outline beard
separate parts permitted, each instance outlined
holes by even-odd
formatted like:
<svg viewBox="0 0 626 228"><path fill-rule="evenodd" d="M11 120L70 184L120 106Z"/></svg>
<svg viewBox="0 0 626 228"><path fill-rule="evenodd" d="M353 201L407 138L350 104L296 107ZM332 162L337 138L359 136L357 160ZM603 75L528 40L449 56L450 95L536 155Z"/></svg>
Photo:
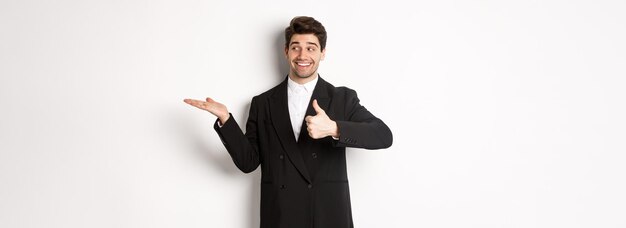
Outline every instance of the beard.
<svg viewBox="0 0 626 228"><path fill-rule="evenodd" d="M296 71L294 71L294 75L300 78L307 78L312 76L316 73L314 72L313 72L306 74L300 74Z"/></svg>

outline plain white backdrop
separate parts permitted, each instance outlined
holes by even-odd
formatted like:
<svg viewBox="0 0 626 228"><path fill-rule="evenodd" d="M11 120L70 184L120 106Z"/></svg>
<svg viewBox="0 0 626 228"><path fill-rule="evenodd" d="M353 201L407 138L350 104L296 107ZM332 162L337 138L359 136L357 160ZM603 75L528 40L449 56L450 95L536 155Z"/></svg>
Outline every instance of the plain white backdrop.
<svg viewBox="0 0 626 228"><path fill-rule="evenodd" d="M363 105L388 124L395 135L391 149L371 151L350 148L347 154L355 227L426 227L431 228L486 227L626 227L626 89L626 2L622 1L353 1L155 1L1 0L0 5L0 226L14 228L39 227L125 227L215 227L258 228L260 172L245 175L237 170L212 128L214 117L183 103L184 98L202 99L209 96L226 104L238 122L245 123L251 97L271 88L282 80L288 71L282 55L283 30L293 16L310 15L323 22L328 32L327 56L320 69L321 76L337 86L347 86L358 91Z"/></svg>

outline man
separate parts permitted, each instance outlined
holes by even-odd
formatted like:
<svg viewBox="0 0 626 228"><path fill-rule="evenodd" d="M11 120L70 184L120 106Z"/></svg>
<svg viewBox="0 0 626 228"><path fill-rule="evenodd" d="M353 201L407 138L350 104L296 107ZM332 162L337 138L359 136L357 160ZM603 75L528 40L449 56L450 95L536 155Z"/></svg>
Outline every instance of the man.
<svg viewBox="0 0 626 228"><path fill-rule="evenodd" d="M345 87L335 87L319 77L317 70L325 55L326 32L321 23L310 17L295 17L285 31L285 54L290 66L289 76L277 86L259 95L252 98L245 134L224 105L209 98L205 101L185 99L186 103L209 112L217 117L214 127L237 167L245 173L252 172L260 165L262 170L261 187L261 228L344 228L353 227L346 167L345 148L350 147L373 149L388 148L392 143L392 133L385 123L373 115L361 105L355 91Z"/></svg>

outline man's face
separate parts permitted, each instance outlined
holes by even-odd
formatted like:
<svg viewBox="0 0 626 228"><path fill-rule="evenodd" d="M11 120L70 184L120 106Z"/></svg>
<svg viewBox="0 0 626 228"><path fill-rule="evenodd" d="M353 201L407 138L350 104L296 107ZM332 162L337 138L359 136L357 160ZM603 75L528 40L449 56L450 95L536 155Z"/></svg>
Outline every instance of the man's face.
<svg viewBox="0 0 626 228"><path fill-rule="evenodd" d="M291 38L289 45L285 50L286 56L290 66L290 74L299 78L307 78L316 74L320 61L324 59L325 54L325 50L321 50L320 44L318 38L312 34L294 34Z"/></svg>

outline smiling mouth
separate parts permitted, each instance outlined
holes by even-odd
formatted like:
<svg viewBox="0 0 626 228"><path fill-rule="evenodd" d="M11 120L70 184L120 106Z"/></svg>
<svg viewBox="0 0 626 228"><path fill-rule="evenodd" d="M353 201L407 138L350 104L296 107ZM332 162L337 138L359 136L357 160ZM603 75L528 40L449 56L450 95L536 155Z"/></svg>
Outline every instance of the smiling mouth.
<svg viewBox="0 0 626 228"><path fill-rule="evenodd" d="M297 65L302 67L306 67L311 65L311 63L296 63Z"/></svg>

